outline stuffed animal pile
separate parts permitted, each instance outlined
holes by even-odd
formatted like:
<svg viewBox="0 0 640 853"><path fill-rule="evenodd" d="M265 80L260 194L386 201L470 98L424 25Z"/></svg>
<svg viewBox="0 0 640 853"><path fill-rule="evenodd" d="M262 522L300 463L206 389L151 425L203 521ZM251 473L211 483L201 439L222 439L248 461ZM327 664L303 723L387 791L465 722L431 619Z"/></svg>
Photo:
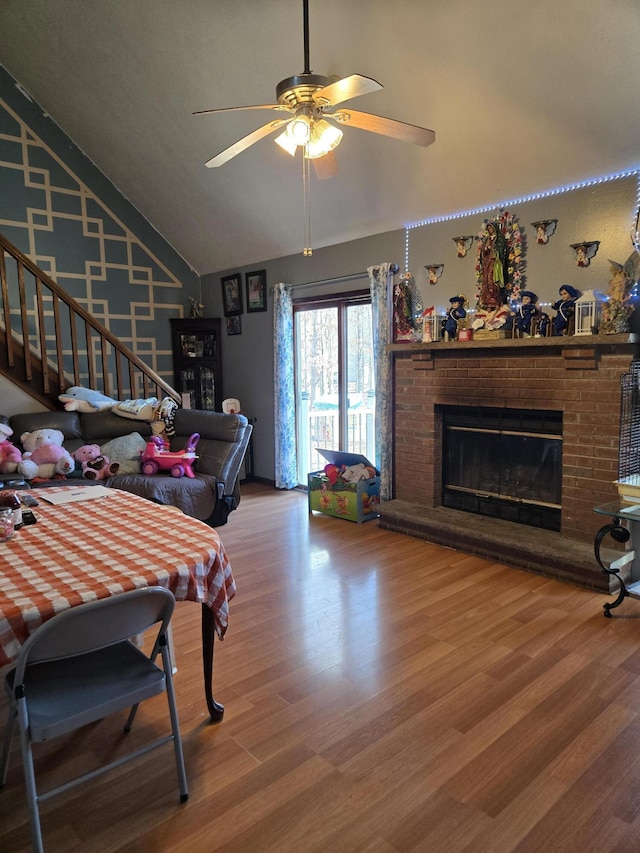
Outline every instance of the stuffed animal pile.
<svg viewBox="0 0 640 853"><path fill-rule="evenodd" d="M367 466L362 463L358 463L351 466L341 466L340 468L332 464L327 464L323 470L329 481L330 485L334 485L339 481L355 483L361 480L367 480L376 476L378 472L371 466Z"/></svg>
<svg viewBox="0 0 640 853"><path fill-rule="evenodd" d="M119 401L91 389L87 389L81 386L71 386L57 398L63 403L65 411L77 411L83 413L92 413L102 411L110 411L119 416L125 418L150 422L154 433L159 434L165 433L170 437L175 436L174 419L178 404L171 397L166 397L161 400L155 397L123 401Z"/></svg>

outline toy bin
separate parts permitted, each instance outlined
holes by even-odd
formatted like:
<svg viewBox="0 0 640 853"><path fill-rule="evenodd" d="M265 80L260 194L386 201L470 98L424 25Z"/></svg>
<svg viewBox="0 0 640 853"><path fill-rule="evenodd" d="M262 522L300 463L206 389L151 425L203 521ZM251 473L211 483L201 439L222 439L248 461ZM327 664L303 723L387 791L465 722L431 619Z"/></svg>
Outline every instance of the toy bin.
<svg viewBox="0 0 640 853"><path fill-rule="evenodd" d="M317 448L318 452L332 464L340 469L344 466L363 464L376 470L376 476L355 482L348 482L338 478L332 485L324 471L308 473L308 501L310 513L317 511L329 516L350 520L359 524L380 517L377 510L379 502L380 482L379 473L363 455L326 450Z"/></svg>

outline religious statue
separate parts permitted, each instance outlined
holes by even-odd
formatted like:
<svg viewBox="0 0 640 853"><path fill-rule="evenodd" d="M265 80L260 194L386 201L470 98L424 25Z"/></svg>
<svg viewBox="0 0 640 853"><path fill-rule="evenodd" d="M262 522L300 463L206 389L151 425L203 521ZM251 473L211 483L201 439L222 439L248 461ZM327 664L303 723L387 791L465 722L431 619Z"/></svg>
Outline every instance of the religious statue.
<svg viewBox="0 0 640 853"><path fill-rule="evenodd" d="M204 306L199 300L189 296L190 310L189 314L190 318L201 318L203 315Z"/></svg>
<svg viewBox="0 0 640 853"><path fill-rule="evenodd" d="M413 281L412 273L406 272L394 286L393 293L393 306L394 340L400 342L413 340L414 333L413 302L411 288L410 286Z"/></svg>
<svg viewBox="0 0 640 853"><path fill-rule="evenodd" d="M473 329L492 333L492 337L502 336L512 319L511 304L518 302L520 290L524 284L523 232L515 216L507 210L502 210L490 220L485 219L476 240L477 246L475 273L477 287L475 313L472 325Z"/></svg>
<svg viewBox="0 0 640 853"><path fill-rule="evenodd" d="M625 265L609 260L612 277L609 281L608 301L603 306L601 329L604 334L610 334L625 333L629 331L629 317L633 310L633 306L631 302L631 289L633 282Z"/></svg>
<svg viewBox="0 0 640 853"><path fill-rule="evenodd" d="M479 307L494 309L504 304L504 292L505 282L504 267L506 255L506 239L494 222L488 222L486 228L486 235L483 240L480 251L481 267L481 275L480 296L478 302Z"/></svg>

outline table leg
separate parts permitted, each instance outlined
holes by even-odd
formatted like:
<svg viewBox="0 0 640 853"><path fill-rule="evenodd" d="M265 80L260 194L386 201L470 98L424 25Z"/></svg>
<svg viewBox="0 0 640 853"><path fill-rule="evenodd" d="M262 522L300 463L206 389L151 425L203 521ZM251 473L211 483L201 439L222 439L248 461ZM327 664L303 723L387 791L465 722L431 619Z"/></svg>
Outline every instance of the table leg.
<svg viewBox="0 0 640 853"><path fill-rule="evenodd" d="M218 722L222 720L224 713L224 706L218 703L214 700L212 690L215 624L213 611L207 606L203 604L201 625L202 639L203 669L205 694L207 705L211 718L211 722Z"/></svg>

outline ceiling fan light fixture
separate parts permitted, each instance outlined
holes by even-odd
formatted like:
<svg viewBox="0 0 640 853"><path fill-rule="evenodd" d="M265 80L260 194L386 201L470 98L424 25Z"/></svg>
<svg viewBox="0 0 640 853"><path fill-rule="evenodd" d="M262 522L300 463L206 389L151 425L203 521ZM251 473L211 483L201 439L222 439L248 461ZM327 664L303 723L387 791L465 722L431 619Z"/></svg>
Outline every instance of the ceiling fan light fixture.
<svg viewBox="0 0 640 853"><path fill-rule="evenodd" d="M332 152L339 144L343 135L341 130L323 119L324 114L334 122L425 147L435 142L435 132L429 129L369 113L345 109L334 110L345 102L357 97L380 90L383 86L374 79L358 74L352 74L343 78L317 75L311 72L309 58L309 0L302 0L303 22L304 69L302 73L282 80L276 87L276 103L205 110L199 110L196 114L202 115L239 110L276 110L288 114L288 118L268 122L240 139L206 162L208 168L220 166L285 125L285 129L274 141L293 158L298 148L302 148L303 190L305 213L305 257L312 254L310 235L310 161L313 160L314 173L318 179L328 178L337 173L337 162Z"/></svg>
<svg viewBox="0 0 640 853"><path fill-rule="evenodd" d="M285 130L274 140L282 149L292 156L295 155L298 145L296 141L288 134L287 130Z"/></svg>
<svg viewBox="0 0 640 853"><path fill-rule="evenodd" d="M342 131L338 128L321 119L313 124L309 141L306 151L306 156L310 159L320 158L336 148L339 144L343 136Z"/></svg>
<svg viewBox="0 0 640 853"><path fill-rule="evenodd" d="M311 132L310 119L305 115L298 115L295 119L288 124L286 132L296 145L306 145L310 138Z"/></svg>

